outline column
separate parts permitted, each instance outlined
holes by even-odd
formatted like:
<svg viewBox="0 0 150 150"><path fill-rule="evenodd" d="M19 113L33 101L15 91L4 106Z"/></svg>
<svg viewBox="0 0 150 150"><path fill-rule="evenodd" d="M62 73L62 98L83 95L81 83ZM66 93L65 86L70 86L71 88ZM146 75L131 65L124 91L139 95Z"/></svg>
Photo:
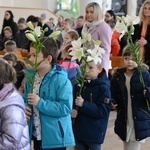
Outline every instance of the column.
<svg viewBox="0 0 150 150"><path fill-rule="evenodd" d="M137 1L133 0L127 0L127 14L131 16L135 16L136 15Z"/></svg>

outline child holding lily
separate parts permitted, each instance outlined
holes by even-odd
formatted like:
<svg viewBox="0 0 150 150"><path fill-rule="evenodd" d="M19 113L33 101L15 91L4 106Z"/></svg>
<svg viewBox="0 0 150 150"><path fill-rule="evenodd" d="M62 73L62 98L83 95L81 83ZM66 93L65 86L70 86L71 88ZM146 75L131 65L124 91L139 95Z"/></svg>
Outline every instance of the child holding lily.
<svg viewBox="0 0 150 150"><path fill-rule="evenodd" d="M107 127L110 110L110 83L108 78L107 77L106 72L102 67L102 53L105 51L97 45L95 43L95 47L93 50L89 49L85 49L81 47L80 46L85 43L82 43L82 39L78 39L78 41L77 42L73 41L72 44L73 45L72 52L69 54L73 55L74 60L76 58L82 61L81 71L82 73L81 78L79 78L79 83L75 85L73 90L74 100L74 108L72 112L72 118L74 118L73 122L73 126L76 143L75 150L90 150L88 149L96 150L100 150L101 148L101 144L103 143ZM79 51L81 51L81 58L79 58ZM87 42L89 43L92 41L88 40Z"/></svg>
<svg viewBox="0 0 150 150"><path fill-rule="evenodd" d="M55 41L51 37L55 36L45 37L36 37L36 28L31 30L33 31L29 31L28 36L32 41L30 49L30 56L28 61L33 69L29 69L26 72L27 76L27 80L23 96L27 104L26 111L26 116L29 123L30 139L33 139L34 146L34 150L65 150L69 146L74 146L74 138L72 129L71 118L71 113L73 100L72 95L72 87L71 83L68 78L66 70L62 66L56 65L58 53L57 45ZM34 77L32 83L29 77ZM55 34L53 31L53 35Z"/></svg>
<svg viewBox="0 0 150 150"><path fill-rule="evenodd" d="M150 75L149 73L145 68L142 72L142 78L141 78L140 72L136 63L134 60L133 53L130 52L130 46L128 46L124 52L123 55L123 68L119 69L117 69L113 75L111 82L111 86L112 100L113 98L116 104L112 103L112 107L117 110L117 117L115 123L115 127L114 129L116 134L120 137L123 142L124 148L124 150L140 150L141 144L145 142L144 138L150 137L150 110L148 107L147 102L148 100L150 104ZM145 84L145 88L144 88L142 83L142 79L143 78Z"/></svg>

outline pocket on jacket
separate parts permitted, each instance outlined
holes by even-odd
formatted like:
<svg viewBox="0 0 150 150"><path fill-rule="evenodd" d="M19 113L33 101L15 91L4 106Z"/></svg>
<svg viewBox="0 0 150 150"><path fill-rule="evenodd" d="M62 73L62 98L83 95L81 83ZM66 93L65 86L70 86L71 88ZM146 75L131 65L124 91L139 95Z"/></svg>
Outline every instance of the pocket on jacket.
<svg viewBox="0 0 150 150"><path fill-rule="evenodd" d="M60 121L58 121L58 124L60 131L61 134L63 138L64 136L64 131Z"/></svg>

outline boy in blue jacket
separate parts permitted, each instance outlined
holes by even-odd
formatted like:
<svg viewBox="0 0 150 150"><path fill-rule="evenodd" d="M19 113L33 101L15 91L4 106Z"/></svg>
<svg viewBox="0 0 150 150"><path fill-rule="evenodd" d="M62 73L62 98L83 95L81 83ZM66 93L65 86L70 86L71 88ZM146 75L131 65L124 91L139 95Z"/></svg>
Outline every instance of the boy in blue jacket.
<svg viewBox="0 0 150 150"><path fill-rule="evenodd" d="M31 88L28 82L26 84L24 98L33 108L33 113L31 113L31 110L28 106L26 109L26 113L27 119L31 122L29 127L30 131L30 135L33 137L34 145L34 150L65 150L69 146L74 146L74 138L72 128L71 120L72 100L72 86L67 76L67 72L61 67L55 64L57 57L57 45L53 39L47 39L43 38L42 41L45 41L44 46L39 54L37 58L38 62L43 60L41 64L38 66L37 71L35 78L33 93L29 93ZM35 48L31 46L30 51L30 59L33 63L35 59L36 52ZM32 69L28 71L32 74L34 73Z"/></svg>
<svg viewBox="0 0 150 150"><path fill-rule="evenodd" d="M93 62L89 62L86 68L86 81L84 85L83 92L82 90L81 96L77 96L79 92L79 87L76 85L74 88L74 98L76 107L78 107L78 111L74 109L73 108L72 114L72 118L75 118L74 124L73 124L76 143L75 150L90 150L88 149L95 150L100 150L101 148L101 144L103 143L107 127L110 110L110 83L105 71L102 67L101 64L97 64L97 65ZM84 66L84 63L81 64Z"/></svg>

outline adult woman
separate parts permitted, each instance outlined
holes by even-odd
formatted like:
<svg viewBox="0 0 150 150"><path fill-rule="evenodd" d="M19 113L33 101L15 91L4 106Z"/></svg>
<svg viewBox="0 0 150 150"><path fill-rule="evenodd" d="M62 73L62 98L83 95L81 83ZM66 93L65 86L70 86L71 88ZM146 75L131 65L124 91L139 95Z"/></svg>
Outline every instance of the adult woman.
<svg viewBox="0 0 150 150"><path fill-rule="evenodd" d="M105 14L105 19L104 19L107 23L108 20L112 20L116 22L116 16L113 10L107 10Z"/></svg>
<svg viewBox="0 0 150 150"><path fill-rule="evenodd" d="M87 4L85 11L85 23L82 32L85 33L90 33L93 40L100 40L102 42L100 46L105 49L105 54L103 55L102 66L106 71L108 74L109 64L109 59L111 47L111 41L112 33L111 29L108 25L103 19L103 14L101 9L98 3L94 2Z"/></svg>
<svg viewBox="0 0 150 150"><path fill-rule="evenodd" d="M5 11L5 13L2 27L2 32L1 30L2 39L4 36L4 30L3 29L7 26L9 26L12 30L13 35L14 39L18 30L18 25L17 27L16 21L15 23L13 19L14 17L13 13L9 10Z"/></svg>
<svg viewBox="0 0 150 150"><path fill-rule="evenodd" d="M150 66L150 53L149 49L150 45L150 0L146 0L148 1L145 1L141 7L139 15L140 16L140 20L141 20L139 24L135 25L134 35L133 36L133 40L134 42L137 41L141 47L141 56L144 60L145 63L149 66Z"/></svg>

